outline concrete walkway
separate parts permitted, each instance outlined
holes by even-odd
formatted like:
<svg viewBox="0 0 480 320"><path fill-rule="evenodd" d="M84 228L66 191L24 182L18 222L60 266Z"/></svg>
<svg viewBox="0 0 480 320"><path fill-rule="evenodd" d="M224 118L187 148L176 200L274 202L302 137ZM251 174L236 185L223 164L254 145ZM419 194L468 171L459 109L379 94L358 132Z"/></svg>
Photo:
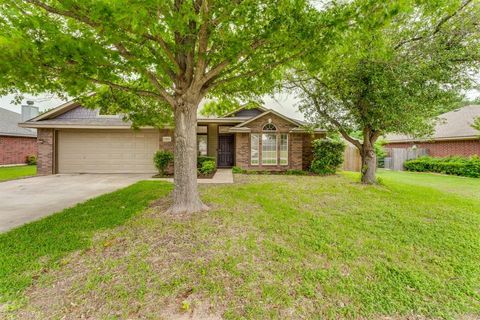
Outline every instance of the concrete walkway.
<svg viewBox="0 0 480 320"><path fill-rule="evenodd" d="M197 179L198 184L231 184L234 182L233 179L233 174L231 169L217 169L217 170L213 178L209 179ZM174 183L173 182L173 178L153 178L149 180L162 181L166 181Z"/></svg>
<svg viewBox="0 0 480 320"><path fill-rule="evenodd" d="M150 179L151 175L139 174L61 174L49 176L37 177L8 181L4 182L0 182L0 232L4 232L13 228L38 219L102 194L111 192L130 185L138 181Z"/></svg>

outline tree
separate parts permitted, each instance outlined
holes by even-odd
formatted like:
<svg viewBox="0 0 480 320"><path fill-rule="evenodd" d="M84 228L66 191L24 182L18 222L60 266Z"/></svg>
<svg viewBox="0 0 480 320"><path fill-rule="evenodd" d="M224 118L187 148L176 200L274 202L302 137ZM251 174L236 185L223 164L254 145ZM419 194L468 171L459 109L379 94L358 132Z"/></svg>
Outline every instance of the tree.
<svg viewBox="0 0 480 320"><path fill-rule="evenodd" d="M468 0L463 2L455 1L379 1L357 0L336 10L350 17L349 27L338 33L333 44L314 55L304 57L302 61L290 75L287 87L297 93L301 101L300 108L311 121L332 130L338 130L343 137L358 148L362 158L361 181L367 184L376 183L376 163L374 145L378 138L389 133L396 133L416 135L427 135L432 131L435 117L446 111L445 107L455 108L460 100L461 90L471 86L479 69L480 56L478 20L480 16L479 2ZM354 137L355 131L362 131L361 140Z"/></svg>
<svg viewBox="0 0 480 320"><path fill-rule="evenodd" d="M480 131L480 117L477 117L474 121L472 127L477 130Z"/></svg>
<svg viewBox="0 0 480 320"><path fill-rule="evenodd" d="M159 125L173 118L175 145L174 169L175 185L171 213L207 210L198 196L196 178L196 122L198 105L204 97L224 94L250 96L265 92L280 75L276 68L305 53L304 39L311 37L308 32L312 11L304 0L247 0L243 1L223 0L119 0L115 1L107 0L0 0L0 95L18 91L31 93L48 92L78 96L85 105L99 106L124 113L138 126L145 124Z"/></svg>

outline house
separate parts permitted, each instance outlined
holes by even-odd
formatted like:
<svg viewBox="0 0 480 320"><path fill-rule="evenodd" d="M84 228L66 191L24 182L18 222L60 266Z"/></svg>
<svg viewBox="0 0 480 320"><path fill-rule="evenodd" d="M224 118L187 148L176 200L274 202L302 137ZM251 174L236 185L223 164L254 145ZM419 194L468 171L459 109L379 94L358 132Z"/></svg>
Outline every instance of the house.
<svg viewBox="0 0 480 320"><path fill-rule="evenodd" d="M426 149L427 154L434 157L444 157L457 155L462 156L480 155L480 132L472 127L473 122L475 118L480 117L480 105L471 105L443 114L439 117L440 121L436 126L432 137L425 139L420 139L403 135L390 135L385 138L389 142L384 146L387 148L398 148L407 149L415 146L421 149Z"/></svg>
<svg viewBox="0 0 480 320"><path fill-rule="evenodd" d="M38 108L33 106L33 102L27 102L30 104L22 106L22 114L17 113L0 107L0 165L6 165L25 164L27 156L32 155L37 155L37 146L36 131L32 129L22 128L18 126L18 124L38 115Z"/></svg>
<svg viewBox="0 0 480 320"><path fill-rule="evenodd" d="M76 102L71 101L22 124L22 127L38 129L38 174L45 175L60 173L152 173L156 171L152 160L154 152L160 149L173 151L175 142L172 128L157 129L152 127L143 127L138 130L133 130L130 123L123 120L121 115L102 115L99 111L85 108ZM278 171L292 169L305 169L309 167L312 156L311 143L312 139L324 136L325 132L317 129L313 133L304 129L302 122L285 116L273 110L260 107L252 109L241 108L221 117L199 117L197 123L197 134L198 154L216 157L218 167L238 166L244 169Z"/></svg>

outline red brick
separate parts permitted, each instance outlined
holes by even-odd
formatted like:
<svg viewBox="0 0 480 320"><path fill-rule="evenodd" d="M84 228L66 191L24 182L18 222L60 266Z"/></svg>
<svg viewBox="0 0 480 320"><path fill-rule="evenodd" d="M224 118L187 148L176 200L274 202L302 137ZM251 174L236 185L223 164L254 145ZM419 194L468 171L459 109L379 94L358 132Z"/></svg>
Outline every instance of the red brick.
<svg viewBox="0 0 480 320"><path fill-rule="evenodd" d="M37 155L37 147L36 138L32 137L24 137L4 136L0 136L0 165L17 164L22 164L26 163L27 156L32 155Z"/></svg>
<svg viewBox="0 0 480 320"><path fill-rule="evenodd" d="M384 146L387 148L409 148L415 145L419 148L423 148L427 150L428 155L435 157L439 157L456 156L454 155L463 156L480 155L480 139L475 140L466 140L444 141L424 142L420 142L390 143Z"/></svg>
<svg viewBox="0 0 480 320"><path fill-rule="evenodd" d="M37 129L37 135L38 153L39 155L37 161L37 175L50 175L54 173L54 129Z"/></svg>

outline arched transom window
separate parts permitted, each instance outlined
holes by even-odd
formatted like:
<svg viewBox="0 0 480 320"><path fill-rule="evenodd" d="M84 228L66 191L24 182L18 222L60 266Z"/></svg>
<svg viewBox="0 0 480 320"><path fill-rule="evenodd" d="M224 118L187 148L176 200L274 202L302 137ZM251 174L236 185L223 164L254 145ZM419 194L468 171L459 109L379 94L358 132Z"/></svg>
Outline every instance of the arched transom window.
<svg viewBox="0 0 480 320"><path fill-rule="evenodd" d="M251 133L251 165L276 165L278 164L283 165L288 165L288 133L278 133L277 128L274 124L269 122L270 123L265 124L262 129L263 133Z"/></svg>
<svg viewBox="0 0 480 320"><path fill-rule="evenodd" d="M276 131L277 129L275 125L271 123L267 123L265 126L264 124L263 131L270 131L268 132Z"/></svg>

